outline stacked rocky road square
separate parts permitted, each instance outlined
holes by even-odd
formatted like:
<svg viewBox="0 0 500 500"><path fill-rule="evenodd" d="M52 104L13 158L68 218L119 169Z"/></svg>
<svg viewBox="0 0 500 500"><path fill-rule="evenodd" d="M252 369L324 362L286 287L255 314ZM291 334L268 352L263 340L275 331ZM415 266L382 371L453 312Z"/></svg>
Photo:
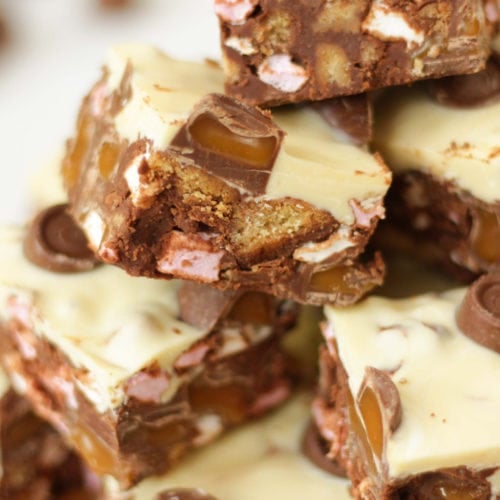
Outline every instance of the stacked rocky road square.
<svg viewBox="0 0 500 500"><path fill-rule="evenodd" d="M223 63L180 61L140 42L111 48L101 76L83 101L59 171L68 202L44 208L26 227L0 230L0 359L12 386L2 400L3 493L9 498L66 498L209 499L255 488L255 498L354 498L370 500L494 500L500 498L500 37L500 5L493 0L361 1L214 0L220 22ZM399 276L390 262L403 258L413 266L432 265L450 278L444 292L427 281L416 296L407 273ZM315 398L310 396L311 366L320 365ZM386 276L398 284L396 293L381 287ZM215 444L209 444L235 425L241 428ZM324 337L319 348L314 333L320 323ZM217 469L238 480L215 480Z"/></svg>

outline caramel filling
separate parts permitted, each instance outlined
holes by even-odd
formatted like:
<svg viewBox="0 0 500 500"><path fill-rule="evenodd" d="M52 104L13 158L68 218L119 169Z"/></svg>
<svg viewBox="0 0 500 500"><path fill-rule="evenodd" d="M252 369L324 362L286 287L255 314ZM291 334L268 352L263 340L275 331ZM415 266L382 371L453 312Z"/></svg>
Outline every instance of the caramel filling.
<svg viewBox="0 0 500 500"><path fill-rule="evenodd" d="M309 286L309 291L314 292L329 293L358 294L367 291L371 288L371 284L366 281L362 282L358 281L355 286L351 285L348 280L351 269L346 266L338 266L327 270L314 273L311 278Z"/></svg>
<svg viewBox="0 0 500 500"><path fill-rule="evenodd" d="M272 325L273 323L272 309L269 297L264 294L256 292L248 292L241 296L236 302L229 313L228 318L243 323L250 323L262 325Z"/></svg>
<svg viewBox="0 0 500 500"><path fill-rule="evenodd" d="M233 132L208 113L203 113L196 118L189 127L189 131L192 139L198 143L203 148L231 159L245 163L257 169L264 169L270 166L277 146L275 137L246 137Z"/></svg>
<svg viewBox="0 0 500 500"><path fill-rule="evenodd" d="M117 143L104 142L101 147L99 154L98 167L99 165L99 171L101 175L104 179L108 180L115 167L116 166L120 151L120 149Z"/></svg>
<svg viewBox="0 0 500 500"><path fill-rule="evenodd" d="M383 430L382 417L376 397L371 387L365 386L359 400L359 407L365 427L368 440L375 455L380 459L382 455L383 447Z"/></svg>
<svg viewBox="0 0 500 500"><path fill-rule="evenodd" d="M473 250L477 256L487 263L500 263L500 222L495 213L479 209L477 209L471 236Z"/></svg>
<svg viewBox="0 0 500 500"><path fill-rule="evenodd" d="M65 186L68 188L72 188L76 183L79 177L81 169L87 154L91 137L91 120L87 115L83 115L78 119L77 134L62 164L62 174Z"/></svg>
<svg viewBox="0 0 500 500"><path fill-rule="evenodd" d="M189 389L189 399L193 409L197 413L213 413L220 414L225 422L231 425L237 424L244 421L247 417L248 409L247 399L245 393L239 385L235 383L224 385L210 385L202 383L193 383Z"/></svg>
<svg viewBox="0 0 500 500"><path fill-rule="evenodd" d="M113 453L109 446L96 435L95 431L90 430L83 424L77 424L72 427L70 439L74 446L84 458L90 467L99 474L113 474L117 472L115 458Z"/></svg>
<svg viewBox="0 0 500 500"><path fill-rule="evenodd" d="M350 427L350 431L355 437L359 446L360 450L364 457L364 463L366 464L367 470L365 471L367 475L373 476L378 473L374 460L372 451L368 437L362 422L356 410L354 400L349 390L348 392L348 412Z"/></svg>

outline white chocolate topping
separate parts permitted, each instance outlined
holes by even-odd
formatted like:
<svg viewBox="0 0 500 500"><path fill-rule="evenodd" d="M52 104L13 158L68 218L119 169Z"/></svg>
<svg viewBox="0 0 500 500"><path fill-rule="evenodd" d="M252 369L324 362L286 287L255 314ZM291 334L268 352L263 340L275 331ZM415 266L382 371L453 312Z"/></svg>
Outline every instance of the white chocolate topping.
<svg viewBox="0 0 500 500"><path fill-rule="evenodd" d="M146 45L131 44L115 47L110 51L107 62L109 74L108 85L112 88L119 86L128 64L131 72L130 82L132 97L116 118L115 125L120 136L132 142L140 138L149 138L157 149L163 149L167 147L175 134L187 118L192 108L203 95L210 93L223 92L223 77L222 72L215 63L197 63L175 60L167 56L157 49Z"/></svg>
<svg viewBox="0 0 500 500"><path fill-rule="evenodd" d="M457 289L439 294L428 294L402 300L395 300L373 297L349 309L335 310L327 306L328 336L336 339L339 355L348 375L352 395L358 395L366 367L371 366L389 373L399 392L402 408L402 423L389 438L385 457L391 478L402 478L406 476L448 467L464 466L480 470L500 466L500 355L474 342L456 327L455 312L465 293L465 289Z"/></svg>
<svg viewBox="0 0 500 500"><path fill-rule="evenodd" d="M319 469L305 458L300 451L301 437L310 416L310 397L303 393L295 397L282 408L268 416L238 429L224 436L208 447L195 451L173 470L163 477L151 478L143 481L130 492L133 500L153 500L158 492L172 488L200 488L220 499L241 500L269 499L276 500L310 499L319 500L349 500L348 483Z"/></svg>
<svg viewBox="0 0 500 500"><path fill-rule="evenodd" d="M273 116L278 124L287 134L269 179L266 192L269 197L275 198L287 196L304 200L319 208L327 210L341 223L352 225L355 221L355 214L351 205L351 200L362 201L368 199L381 200L385 194L391 181L391 175L382 161L358 147L343 142L335 132L318 113L310 108L304 108L275 111Z"/></svg>
<svg viewBox="0 0 500 500"><path fill-rule="evenodd" d="M374 142L375 148L380 151L392 169L397 172L412 169L428 173L444 181L451 181L459 188L488 203L500 202L500 102L473 108L456 108L443 106L436 102L421 89L392 89L378 101Z"/></svg>
<svg viewBox="0 0 500 500"><path fill-rule="evenodd" d="M0 262L0 321L9 319L10 313L6 303L13 295L27 305L29 321L34 323L36 333L54 344L66 355L76 367L88 369L89 375L83 380L79 380L78 385L89 394L93 394L92 399L101 411L111 408L121 402L124 396L124 384L129 377L155 361L164 369L169 369L177 357L206 333L176 319L178 314L176 295L177 282L130 277L121 270L110 266L101 266L90 272L67 274L52 273L35 266L24 258L21 247L23 231L13 228L1 228L0 233L0 245L2 258Z"/></svg>
<svg viewBox="0 0 500 500"><path fill-rule="evenodd" d="M355 199L359 202L368 198L381 201L387 190L390 180L390 174L383 162L360 148L343 142L341 135L328 125L318 113L308 108L300 108L293 110L275 111L273 115L279 126L285 130L286 136L270 177L265 198L291 197L304 200L319 208L330 211L337 220L346 224L351 224L356 220L350 202ZM208 93L223 92L222 71L212 63L195 63L176 61L166 56L156 49L141 45L127 45L113 49L108 61L109 85L111 89L118 86L128 67L132 91L130 100L116 117L115 124L118 134L132 142L143 137L152 140L154 149L165 149L187 118L196 102Z"/></svg>

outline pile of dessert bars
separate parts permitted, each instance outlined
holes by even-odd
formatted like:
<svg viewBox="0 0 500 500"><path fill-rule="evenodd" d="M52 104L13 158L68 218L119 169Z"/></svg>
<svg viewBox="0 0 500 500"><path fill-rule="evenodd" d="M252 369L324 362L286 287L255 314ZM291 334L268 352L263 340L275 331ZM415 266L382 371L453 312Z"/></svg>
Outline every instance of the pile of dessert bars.
<svg viewBox="0 0 500 500"><path fill-rule="evenodd" d="M286 496L260 484L240 484L248 499L354 498L372 500L494 500L500 498L500 34L500 4L495 0L214 0L214 10L220 21L223 61L197 63L174 60L153 47L135 44L112 48L100 79L84 98L60 171L68 202L43 208L26 227L0 229L0 357L6 376L2 386L1 415L2 499L103 498L214 499L218 492L201 489L194 473L187 483L141 493L140 487L152 477L173 474L195 452L238 425L225 439L235 439L232 456L239 459L268 434L284 432L289 440L290 469L275 473L291 485ZM413 278L389 263L404 256L450 277L445 290L424 285L425 293L413 294ZM303 357L312 349L320 370L312 384ZM378 288L386 279L396 284L396 292ZM313 333L320 324L323 338L319 350ZM236 437L254 426L244 446ZM288 338L301 336L298 350Z"/></svg>

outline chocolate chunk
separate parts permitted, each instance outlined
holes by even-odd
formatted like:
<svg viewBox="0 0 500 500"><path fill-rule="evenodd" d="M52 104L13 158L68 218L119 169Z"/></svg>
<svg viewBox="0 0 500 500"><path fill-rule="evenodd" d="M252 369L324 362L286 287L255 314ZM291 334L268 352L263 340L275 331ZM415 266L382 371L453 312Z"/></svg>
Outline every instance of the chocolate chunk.
<svg viewBox="0 0 500 500"><path fill-rule="evenodd" d="M427 87L431 95L436 99L438 103L448 106L459 107L472 107L481 106L500 99L500 60L492 57L488 62L485 70L475 74L453 76L427 82Z"/></svg>
<svg viewBox="0 0 500 500"><path fill-rule="evenodd" d="M319 432L314 422L311 420L304 434L302 442L302 452L311 462L321 469L331 474L343 477L346 477L345 470L338 463L336 460L327 458L328 449L328 445Z"/></svg>
<svg viewBox="0 0 500 500"><path fill-rule="evenodd" d="M209 94L199 102L193 111L187 124L183 126L171 143L174 148L182 150L183 154L212 174L227 180L253 193L263 194L284 134L273 122L270 114L248 106L224 95L216 94Z"/></svg>
<svg viewBox="0 0 500 500"><path fill-rule="evenodd" d="M457 310L456 317L457 324L461 331L476 342L500 354L500 273L492 273L483 276L473 283L469 288L461 304Z"/></svg>
<svg viewBox="0 0 500 500"><path fill-rule="evenodd" d="M200 489L188 488L179 488L175 489L172 489L161 492L156 496L156 500L217 500L216 497L209 494Z"/></svg>
<svg viewBox="0 0 500 500"><path fill-rule="evenodd" d="M361 145L367 144L372 139L372 109L371 104L366 94L360 94L358 95L350 96L322 101L313 104L314 108L321 114L328 124L334 128L342 131L350 137L354 144Z"/></svg>
<svg viewBox="0 0 500 500"><path fill-rule="evenodd" d="M230 290L226 291L221 291L200 283L185 281L178 290L179 315L182 320L200 329L209 331L213 329L217 322L226 315L240 294L238 292Z"/></svg>
<svg viewBox="0 0 500 500"><path fill-rule="evenodd" d="M490 485L480 472L471 470L464 467L453 469L446 469L422 475L418 475L410 479L407 484L397 491L397 498L417 498L421 500L449 499L454 498L475 500L492 498Z"/></svg>
<svg viewBox="0 0 500 500"><path fill-rule="evenodd" d="M42 211L34 218L29 227L26 235L23 248L26 257L35 264L50 271L66 273L92 270L98 264L87 244L87 240L83 232L75 223L68 212L66 204L59 204L48 208Z"/></svg>

